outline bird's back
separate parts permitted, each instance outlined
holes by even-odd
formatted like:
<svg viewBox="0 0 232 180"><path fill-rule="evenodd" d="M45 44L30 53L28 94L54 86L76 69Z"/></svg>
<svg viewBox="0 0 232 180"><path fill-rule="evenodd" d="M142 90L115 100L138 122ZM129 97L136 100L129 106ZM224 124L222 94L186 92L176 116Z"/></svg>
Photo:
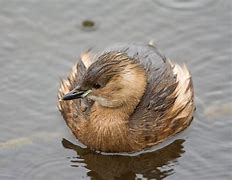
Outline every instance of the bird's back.
<svg viewBox="0 0 232 180"><path fill-rule="evenodd" d="M130 128L129 138L131 141L131 146L135 149L142 149L159 143L188 127L193 117L193 113L195 109L192 79L188 69L185 64L181 65L173 62L165 57L156 47L147 45L136 45L133 44L129 45L118 45L107 50L125 51L130 56L138 60L141 65L143 65L147 73L147 78L148 84L145 92L140 102L131 116L129 120L129 130Z"/></svg>

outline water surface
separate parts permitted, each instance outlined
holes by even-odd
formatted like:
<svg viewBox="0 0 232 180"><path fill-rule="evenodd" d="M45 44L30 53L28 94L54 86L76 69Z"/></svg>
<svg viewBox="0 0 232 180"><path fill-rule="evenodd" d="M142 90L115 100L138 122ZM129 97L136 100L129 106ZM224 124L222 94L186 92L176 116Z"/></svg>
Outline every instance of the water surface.
<svg viewBox="0 0 232 180"><path fill-rule="evenodd" d="M80 1L58 1L54 0L46 1L33 0L9 1L0 0L0 99L0 179L8 180L71 179L102 179L107 180L120 179L193 179L232 179L232 123L231 119L232 115L231 32L231 2L227 0L197 0L193 1L173 0L163 1L159 0L111 1L90 0ZM191 70L195 90L197 109L194 120L188 130L155 150L133 156L117 155L103 155L89 152L74 138L65 124L56 107L56 96L60 77L65 77L81 52L91 47L103 48L118 42L148 42L152 39L166 55L177 62L185 62ZM94 26L83 27L83 21L94 21Z"/></svg>

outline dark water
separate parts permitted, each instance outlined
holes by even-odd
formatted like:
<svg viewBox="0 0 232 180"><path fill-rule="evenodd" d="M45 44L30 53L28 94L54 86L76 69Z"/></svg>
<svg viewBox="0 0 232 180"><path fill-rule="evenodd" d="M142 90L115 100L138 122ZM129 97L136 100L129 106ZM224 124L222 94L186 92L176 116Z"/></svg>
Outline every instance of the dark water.
<svg viewBox="0 0 232 180"><path fill-rule="evenodd" d="M60 179L102 179L106 180L119 179L193 179L232 179L232 106L231 39L231 0L194 0L190 1L178 0L168 0L102 1L92 0L78 1L60 1L52 0L48 1L30 0L13 1L0 0L0 126L0 179L7 180L15 179L19 180ZM152 39L166 55L177 62L186 62L192 73L195 88L197 109L194 120L189 129L164 145L152 151L135 156L107 155L93 154L81 148L66 126L56 107L56 95L60 77L64 77L75 62L80 53L90 47L104 48L111 44L118 42L148 42ZM93 26L82 27L82 21L89 20L94 22Z"/></svg>

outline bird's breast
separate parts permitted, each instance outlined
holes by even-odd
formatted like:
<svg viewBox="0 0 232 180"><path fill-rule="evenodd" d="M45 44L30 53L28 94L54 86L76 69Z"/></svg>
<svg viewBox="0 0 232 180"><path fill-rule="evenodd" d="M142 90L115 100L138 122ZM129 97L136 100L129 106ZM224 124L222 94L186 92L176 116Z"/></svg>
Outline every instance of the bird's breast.
<svg viewBox="0 0 232 180"><path fill-rule="evenodd" d="M127 138L128 134L128 124L127 122L121 114L116 112L113 113L106 110L102 110L94 107L91 113L89 123L88 121L84 129L81 131L85 133L83 134L81 140L84 144L92 148L92 149L104 151L109 152L130 151L130 147L129 142Z"/></svg>

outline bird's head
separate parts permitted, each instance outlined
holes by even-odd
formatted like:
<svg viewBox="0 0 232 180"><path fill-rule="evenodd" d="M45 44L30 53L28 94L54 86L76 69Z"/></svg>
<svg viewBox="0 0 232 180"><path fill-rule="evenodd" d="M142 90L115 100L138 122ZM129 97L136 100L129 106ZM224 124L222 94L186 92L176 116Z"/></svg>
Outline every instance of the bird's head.
<svg viewBox="0 0 232 180"><path fill-rule="evenodd" d="M127 54L118 52L108 52L98 57L94 63L90 65L86 72L83 76L82 79L74 89L68 93L63 96L62 100L70 100L80 98L88 98L96 102L101 106L110 108L119 107L129 103L133 101L137 105L145 90L146 86L146 74L144 68L135 60L128 56Z"/></svg>

